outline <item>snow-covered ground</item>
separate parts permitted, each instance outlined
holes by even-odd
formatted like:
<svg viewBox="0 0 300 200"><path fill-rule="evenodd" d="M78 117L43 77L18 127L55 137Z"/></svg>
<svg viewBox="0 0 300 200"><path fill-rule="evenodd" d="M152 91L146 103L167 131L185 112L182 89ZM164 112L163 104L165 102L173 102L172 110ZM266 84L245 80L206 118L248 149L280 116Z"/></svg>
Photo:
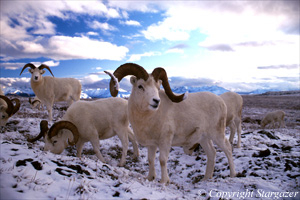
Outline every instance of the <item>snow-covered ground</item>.
<svg viewBox="0 0 300 200"><path fill-rule="evenodd" d="M156 164L157 179L151 183L145 179L148 172L147 155L147 148L139 146L140 156L138 161L133 159L133 152L131 143L125 167L118 167L121 154L121 143L117 137L101 141L101 152L108 163L104 164L98 161L90 144L86 142L81 160L75 156L77 151L72 147L67 148L61 155L55 155L49 152L43 152L43 140L32 143L27 142L27 137L32 137L39 133L39 124L42 119L47 119L47 111L32 110L26 98L21 98L21 110L9 120L7 126L1 129L0 138L1 149L0 156L0 199L256 199L300 199L300 103L292 99L289 103L283 100L285 106L283 110L287 113L286 122L287 128L261 131L258 122L266 112L277 108L281 104L272 97L265 96L265 104L257 103L254 96L244 96L242 147L233 151L234 161L238 177L229 178L229 168L225 154L216 147L217 151L216 162L213 179L204 182L200 181L204 175L206 164L206 156L201 148L196 150L192 156L185 155L181 147L172 147L168 162L168 167L171 183L167 186L159 183L160 175L160 168L158 158ZM59 103L54 106L54 119L59 120L66 111L66 104Z"/></svg>

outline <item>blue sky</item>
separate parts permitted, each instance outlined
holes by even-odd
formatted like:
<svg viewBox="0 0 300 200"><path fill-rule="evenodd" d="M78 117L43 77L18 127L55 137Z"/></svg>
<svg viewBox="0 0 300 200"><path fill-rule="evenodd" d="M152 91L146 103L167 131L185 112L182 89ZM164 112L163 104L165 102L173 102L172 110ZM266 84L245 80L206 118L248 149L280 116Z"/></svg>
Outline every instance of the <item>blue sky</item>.
<svg viewBox="0 0 300 200"><path fill-rule="evenodd" d="M30 73L26 72L19 76L21 69L26 63L31 62L37 65L44 63L50 66L55 77L72 77L77 78L82 82L84 89L101 87L101 81L109 78L102 74L104 70L114 70L120 65L127 62L135 62L146 68L149 73L156 67L164 67L170 77L172 86L192 86L217 85L233 91L251 91L257 89L269 89L288 90L299 89L300 39L299 35L300 1L168 1L23 1L1 0L0 55L1 84L4 89L8 87L29 86Z"/></svg>

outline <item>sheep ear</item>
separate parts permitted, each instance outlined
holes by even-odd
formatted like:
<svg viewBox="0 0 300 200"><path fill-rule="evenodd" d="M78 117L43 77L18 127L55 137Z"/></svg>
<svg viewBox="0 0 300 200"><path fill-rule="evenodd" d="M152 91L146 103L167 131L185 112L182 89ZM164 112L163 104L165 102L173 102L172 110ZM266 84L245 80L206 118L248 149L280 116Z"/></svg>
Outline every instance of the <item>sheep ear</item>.
<svg viewBox="0 0 300 200"><path fill-rule="evenodd" d="M34 71L34 69L30 68L27 70L32 74Z"/></svg>
<svg viewBox="0 0 300 200"><path fill-rule="evenodd" d="M130 81L133 86L134 85L135 85L137 81L137 77L133 76L130 78Z"/></svg>
<svg viewBox="0 0 300 200"><path fill-rule="evenodd" d="M40 71L42 75L43 74L45 73L45 70L42 70Z"/></svg>
<svg viewBox="0 0 300 200"><path fill-rule="evenodd" d="M5 110L5 106L3 105L1 105L0 108L1 111Z"/></svg>

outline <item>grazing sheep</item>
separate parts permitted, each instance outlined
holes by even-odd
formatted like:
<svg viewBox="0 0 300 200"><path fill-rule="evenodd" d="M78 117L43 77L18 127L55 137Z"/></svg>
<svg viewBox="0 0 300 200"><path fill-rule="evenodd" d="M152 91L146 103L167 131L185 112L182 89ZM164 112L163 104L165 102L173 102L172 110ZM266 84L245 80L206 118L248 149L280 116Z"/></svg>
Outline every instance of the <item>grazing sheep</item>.
<svg viewBox="0 0 300 200"><path fill-rule="evenodd" d="M167 162L171 146L176 146L191 147L198 142L203 148L207 156L207 163L205 175L203 181L212 178L215 164L216 151L213 145L213 141L224 151L228 159L231 177L235 177L235 169L232 154L231 145L225 136L226 114L226 106L223 100L216 95L208 92L202 92L190 94L186 100L187 95L183 94L178 96L173 93L169 85L167 74L163 68L157 68L150 74L142 67L133 63L126 63L117 68L113 74L105 72L111 76L110 89L112 96L117 96L118 92L118 84L126 75L133 75L130 80L132 87L132 91L128 101L128 109L129 119L138 142L142 145L148 147L148 153L149 169L148 180L154 180L156 176L154 164L156 152L158 147L160 152L159 159L161 167L161 183L169 183L169 178L167 170ZM159 89L162 83L165 91Z"/></svg>
<svg viewBox="0 0 300 200"><path fill-rule="evenodd" d="M236 131L238 136L238 140L237 147L240 148L241 146L241 125L242 119L241 119L243 103L243 99L239 94L232 92L227 92L220 95L220 96L224 101L227 107L227 111L226 126L229 126L230 130L230 136L229 140L232 145L233 143L233 139Z"/></svg>
<svg viewBox="0 0 300 200"><path fill-rule="evenodd" d="M275 128L275 123L278 122L279 129L281 127L285 127L284 119L285 113L285 112L281 110L277 110L277 111L270 112L266 114L266 115L261 122L261 128L263 129L267 126L265 125L271 124L270 126L271 128Z"/></svg>
<svg viewBox="0 0 300 200"><path fill-rule="evenodd" d="M19 110L20 106L20 100L16 98L15 98L11 100L5 96L4 95L0 95L0 118L0 126L5 126L9 118L13 115ZM13 102L15 102L15 105L13 105Z"/></svg>
<svg viewBox="0 0 300 200"><path fill-rule="evenodd" d="M44 107L41 102L36 96L33 100L30 98L29 97L29 102L32 108L33 109L37 107L39 111L40 110L44 110Z"/></svg>
<svg viewBox="0 0 300 200"><path fill-rule="evenodd" d="M81 158L81 153L85 142L89 141L92 145L97 157L101 162L105 162L100 150L99 140L103 140L117 135L121 141L123 150L121 160L119 165L124 166L128 148L128 138L132 142L135 156L138 157L138 147L133 134L129 126L127 110L127 100L119 98L112 98L108 99L102 99L95 101L77 101L71 105L63 117L61 121L54 123L48 133L48 124L45 120L41 122L41 133L36 138L27 140L33 142L44 136L45 145L43 149L59 155L69 144L72 145L76 144L77 152L77 156Z"/></svg>
<svg viewBox="0 0 300 200"><path fill-rule="evenodd" d="M81 91L81 83L77 79L71 78L55 78L50 69L47 65L42 64L37 68L32 64L28 62L23 68L20 74L21 75L25 68L30 67L29 72L32 74L31 79L31 87L35 94L41 101L42 104L46 105L48 112L49 116L49 120L52 121L52 109L54 102L67 101L69 106L74 102L72 101L77 101L80 99ZM47 76L44 77L42 76L45 72L44 67L51 73L53 77Z"/></svg>

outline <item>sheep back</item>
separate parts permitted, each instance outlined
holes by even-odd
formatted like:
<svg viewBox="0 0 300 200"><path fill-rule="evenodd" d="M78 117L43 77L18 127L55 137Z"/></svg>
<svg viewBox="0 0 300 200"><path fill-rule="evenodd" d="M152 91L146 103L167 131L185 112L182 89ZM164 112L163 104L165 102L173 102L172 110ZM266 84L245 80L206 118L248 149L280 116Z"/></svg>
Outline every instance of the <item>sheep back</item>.
<svg viewBox="0 0 300 200"><path fill-rule="evenodd" d="M232 120L235 118L237 113L238 115L237 117L241 118L242 113L243 99L240 95L234 92L227 92L220 95L220 96L224 101L227 107L227 111L226 126L228 126Z"/></svg>
<svg viewBox="0 0 300 200"><path fill-rule="evenodd" d="M74 101L76 101L80 99L81 87L81 85L79 81L73 78L59 78L47 76L45 76L41 82L37 83L31 81L31 86L36 95L41 101L48 102L50 98L53 102L64 101L68 100L71 95ZM72 94L76 94L77 95L72 95ZM47 88L46 90L44 89Z"/></svg>
<svg viewBox="0 0 300 200"><path fill-rule="evenodd" d="M94 101L78 101L73 103L68 109L63 119L71 122L77 126L79 132L82 139L87 141L91 140L90 135L96 129L98 132L99 138L100 140L109 138L116 134L114 132L114 127L123 126L127 128L129 124L128 120L127 109L127 100L119 98L109 98L107 99L102 99ZM91 132L88 134L84 133Z"/></svg>

